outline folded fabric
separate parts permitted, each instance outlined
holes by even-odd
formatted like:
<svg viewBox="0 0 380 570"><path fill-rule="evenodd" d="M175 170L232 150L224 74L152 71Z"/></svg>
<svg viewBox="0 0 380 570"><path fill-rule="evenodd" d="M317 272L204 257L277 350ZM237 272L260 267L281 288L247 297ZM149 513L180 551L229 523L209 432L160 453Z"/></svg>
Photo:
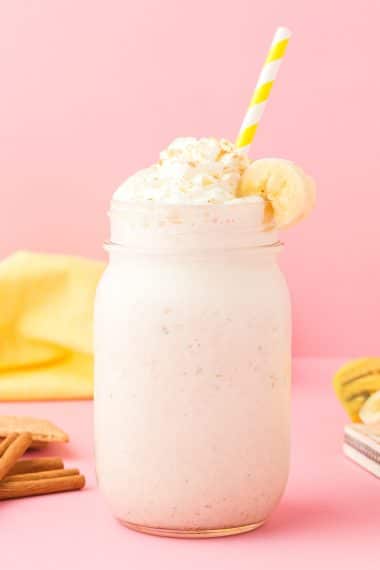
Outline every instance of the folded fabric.
<svg viewBox="0 0 380 570"><path fill-rule="evenodd" d="M92 325L95 288L104 268L104 263L71 256L39 254L27 252L17 252L0 263L0 400L6 401L15 400L90 399L93 393Z"/></svg>
<svg viewBox="0 0 380 570"><path fill-rule="evenodd" d="M360 358L350 361L340 368L334 375L333 382L335 393L353 422L359 422L363 419L360 415L363 407L372 394L380 390L380 357L367 357L365 358Z"/></svg>

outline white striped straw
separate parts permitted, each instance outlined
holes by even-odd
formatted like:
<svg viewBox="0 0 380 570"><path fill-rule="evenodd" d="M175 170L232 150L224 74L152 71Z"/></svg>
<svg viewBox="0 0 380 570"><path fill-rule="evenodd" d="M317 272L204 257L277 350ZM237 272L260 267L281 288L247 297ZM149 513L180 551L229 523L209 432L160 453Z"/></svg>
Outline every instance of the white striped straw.
<svg viewBox="0 0 380 570"><path fill-rule="evenodd" d="M245 116L236 141L236 147L241 149L245 152L248 152L254 138L258 125L263 114L274 82L284 57L291 33L287 28L279 27L275 34L268 54L260 75L247 111Z"/></svg>

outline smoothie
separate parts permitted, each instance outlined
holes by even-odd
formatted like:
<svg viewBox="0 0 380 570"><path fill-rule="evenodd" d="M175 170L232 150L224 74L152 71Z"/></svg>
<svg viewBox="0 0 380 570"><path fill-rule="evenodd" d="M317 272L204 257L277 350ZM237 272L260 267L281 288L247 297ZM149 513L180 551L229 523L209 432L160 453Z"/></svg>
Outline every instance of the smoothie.
<svg viewBox="0 0 380 570"><path fill-rule="evenodd" d="M130 177L115 193L111 205L111 239L106 246L111 259L98 288L95 315L95 421L97 473L100 486L115 516L128 526L141 531L172 536L217 536L249 531L263 523L278 502L284 490L288 474L291 347L290 305L286 284L275 260L281 247L276 230L302 218L312 206L315 192L310 178L291 162L272 159L253 162L226 140L185 138L174 141L160 156L159 163Z"/></svg>

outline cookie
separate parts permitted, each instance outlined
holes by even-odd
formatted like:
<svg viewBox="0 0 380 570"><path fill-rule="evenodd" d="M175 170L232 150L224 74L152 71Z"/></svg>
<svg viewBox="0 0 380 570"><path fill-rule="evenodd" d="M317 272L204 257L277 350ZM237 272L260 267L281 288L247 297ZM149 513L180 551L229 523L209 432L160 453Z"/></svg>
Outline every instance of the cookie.
<svg viewBox="0 0 380 570"><path fill-rule="evenodd" d="M344 439L343 450L345 455L365 469L377 477L380 477L380 423L370 425L352 424L345 427L344 434Z"/></svg>
<svg viewBox="0 0 380 570"><path fill-rule="evenodd" d="M14 432L18 433L27 432L31 433L34 448L39 447L51 442L65 442L69 441L69 436L62 430L51 422L47 420L24 416L0 416L0 438L4 438L9 434Z"/></svg>

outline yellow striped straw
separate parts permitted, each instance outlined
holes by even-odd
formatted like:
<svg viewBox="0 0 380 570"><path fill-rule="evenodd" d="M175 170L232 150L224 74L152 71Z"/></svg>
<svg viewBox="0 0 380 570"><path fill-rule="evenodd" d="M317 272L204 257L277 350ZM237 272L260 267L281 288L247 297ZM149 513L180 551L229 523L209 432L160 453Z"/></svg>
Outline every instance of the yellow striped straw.
<svg viewBox="0 0 380 570"><path fill-rule="evenodd" d="M273 85L285 54L288 43L291 36L291 32L287 28L279 27L275 34L268 54L260 75L251 100L238 135L235 145L245 152L248 152L254 138L258 125L263 114Z"/></svg>

